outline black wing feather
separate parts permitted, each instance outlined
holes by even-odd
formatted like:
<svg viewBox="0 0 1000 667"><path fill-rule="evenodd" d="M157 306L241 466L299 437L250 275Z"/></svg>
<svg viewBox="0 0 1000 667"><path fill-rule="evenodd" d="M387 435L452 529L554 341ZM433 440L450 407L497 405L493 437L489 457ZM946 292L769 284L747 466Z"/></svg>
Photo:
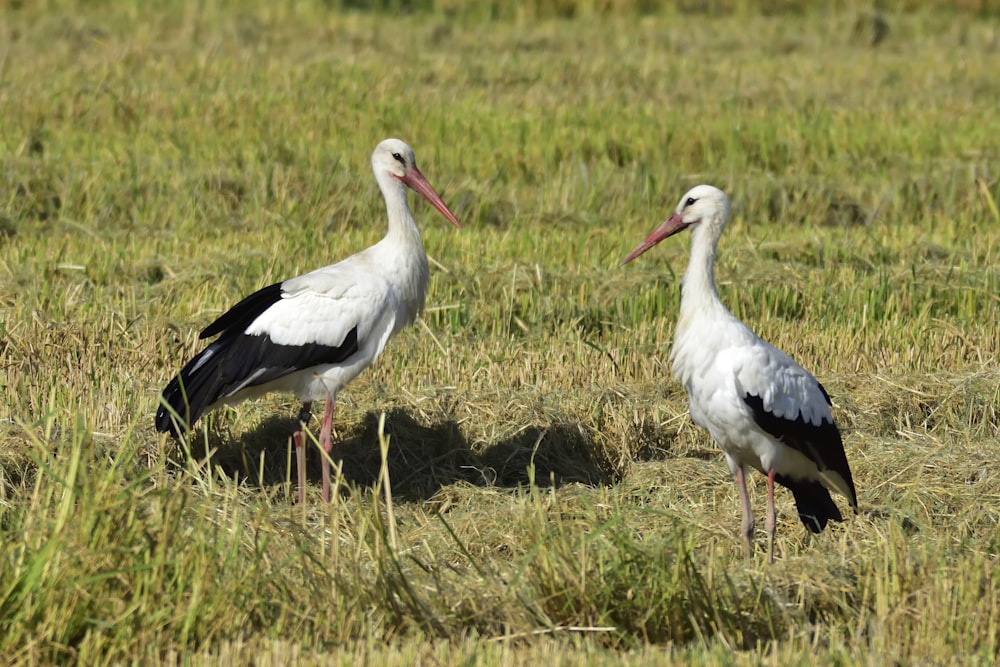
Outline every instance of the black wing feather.
<svg viewBox="0 0 1000 667"><path fill-rule="evenodd" d="M822 394L827 405L832 407L832 401L829 395L825 389L817 380L816 385Z"/></svg>
<svg viewBox="0 0 1000 667"><path fill-rule="evenodd" d="M777 416L773 413L766 410L761 397L748 393L742 399L751 408L754 420L760 428L784 444L800 452L816 464L819 470L829 470L838 474L845 480L851 491L850 502L852 506L856 506L856 493L851 473L839 430L832 421L823 420L818 426L806 422L800 415L793 420ZM820 385L823 395L829 401L828 396ZM786 487L791 488L787 483L782 482Z"/></svg>
<svg viewBox="0 0 1000 667"><path fill-rule="evenodd" d="M357 327L350 330L340 346L328 346L315 343L301 346L276 344L264 335L226 335L210 345L186 364L179 374L163 389L163 403L156 412L156 430L177 434L174 412L185 422L179 426L182 431L196 421L213 404L244 389L261 385L288 374L322 364L337 363L344 361L358 350Z"/></svg>
<svg viewBox="0 0 1000 667"><path fill-rule="evenodd" d="M843 521L841 513L828 491L820 482L807 480L798 480L780 475L775 475L775 481L788 489L792 492L800 519L807 529L815 533L821 532L830 520Z"/></svg>
<svg viewBox="0 0 1000 667"><path fill-rule="evenodd" d="M202 331L198 337L205 339L223 332L235 334L241 333L259 316L282 298L282 283L276 283L263 288L244 298Z"/></svg>
<svg viewBox="0 0 1000 667"><path fill-rule="evenodd" d="M281 283L260 289L242 300L203 331L201 339L222 333L219 339L209 345L186 364L164 389L155 422L157 430L176 435L195 422L211 405L243 389L261 385L288 374L322 364L343 362L359 349L357 327L352 328L340 345L331 346L314 343L303 345L286 345L275 343L266 334L250 335L244 333L247 327L271 306L282 298ZM176 424L175 413L181 417L183 423Z"/></svg>

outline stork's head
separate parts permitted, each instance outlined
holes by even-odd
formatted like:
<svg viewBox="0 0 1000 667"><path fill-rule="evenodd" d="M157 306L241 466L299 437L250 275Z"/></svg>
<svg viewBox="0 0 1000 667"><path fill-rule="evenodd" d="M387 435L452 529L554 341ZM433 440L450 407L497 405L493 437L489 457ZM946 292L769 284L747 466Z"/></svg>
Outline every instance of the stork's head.
<svg viewBox="0 0 1000 667"><path fill-rule="evenodd" d="M624 265L634 259L664 239L688 228L706 228L704 232L709 232L717 239L727 223L730 209L728 198L722 190L710 185L698 185L687 192L681 199L672 215L649 234L646 239L631 252L620 264Z"/></svg>
<svg viewBox="0 0 1000 667"><path fill-rule="evenodd" d="M411 147L402 140L391 138L383 141L375 148L371 158L372 167L380 186L386 192L387 183L400 182L418 192L445 216L455 227L460 227L460 223L417 167L414 153Z"/></svg>
<svg viewBox="0 0 1000 667"><path fill-rule="evenodd" d="M402 140L392 138L382 141L375 149L371 157L373 171L383 171L404 182L408 170L416 167L415 157L412 148Z"/></svg>

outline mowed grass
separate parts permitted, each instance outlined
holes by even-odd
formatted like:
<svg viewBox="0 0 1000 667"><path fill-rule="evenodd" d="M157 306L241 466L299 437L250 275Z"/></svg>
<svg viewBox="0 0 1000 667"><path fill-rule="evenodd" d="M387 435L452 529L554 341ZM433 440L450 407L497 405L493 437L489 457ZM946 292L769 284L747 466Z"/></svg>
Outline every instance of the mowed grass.
<svg viewBox="0 0 1000 667"><path fill-rule="evenodd" d="M890 9L879 17L851 8L766 12L749 2L711 12L595 3L453 4L398 15L294 2L262 6L183 2L25 5L0 9L0 652L4 664L49 663L598 664L671 662L989 663L1000 649L1000 472L995 464L1000 426L1000 150L1000 36L984 5L962 11ZM179 444L152 429L160 389L199 345L197 333L240 297L261 286L330 263L375 242L385 231L385 212L367 161L376 143L391 135L412 143L422 169L464 223L460 231L411 196L433 266L425 316L390 343L382 359L341 394L336 418L339 494L325 507L314 482L304 508L292 502L288 435L297 409L293 397L275 396L217 412ZM859 492L860 511L815 538L804 533L788 492L779 493L778 563L742 555L737 494L721 454L687 416L686 398L666 365L689 238L672 238L624 269L617 262L700 181L725 188L735 209L716 267L722 296L737 315L816 374L832 396ZM756 474L751 497L761 517L765 488ZM890 32L873 39L877 18Z"/></svg>

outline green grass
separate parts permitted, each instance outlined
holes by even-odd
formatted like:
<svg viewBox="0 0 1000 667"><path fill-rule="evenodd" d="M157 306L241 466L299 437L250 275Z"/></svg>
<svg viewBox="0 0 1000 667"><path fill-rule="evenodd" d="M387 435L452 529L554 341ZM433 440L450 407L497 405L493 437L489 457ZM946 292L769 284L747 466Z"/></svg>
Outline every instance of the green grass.
<svg viewBox="0 0 1000 667"><path fill-rule="evenodd" d="M1000 649L1000 475L993 464L1000 443L1000 151L997 7L985 1L934 9L886 3L887 36L872 47L873 14L851 2L820 13L801 3L677 3L623 2L379 3L386 11L359 11L350 3L285 2L258 9L238 3L7 3L0 16L0 662L340 664L646 664L676 661L770 663L992 663ZM288 436L296 409L292 397L272 396L213 414L181 444L154 433L158 391L198 346L197 332L241 296L260 286L330 263L379 239L386 222L367 158L377 142L389 135L411 142L423 171L464 223L459 231L413 199L433 268L424 320L393 339L379 363L342 392L336 420L339 495L325 507L313 483L305 508L291 502ZM716 268L724 301L758 332L815 372L832 395L859 491L860 512L813 539L804 534L787 492L779 494L779 563L742 556L736 488L708 435L693 425L666 363L689 239L672 239L623 269L616 264L700 181L727 189L735 210ZM764 489L756 475L751 499L762 514Z"/></svg>

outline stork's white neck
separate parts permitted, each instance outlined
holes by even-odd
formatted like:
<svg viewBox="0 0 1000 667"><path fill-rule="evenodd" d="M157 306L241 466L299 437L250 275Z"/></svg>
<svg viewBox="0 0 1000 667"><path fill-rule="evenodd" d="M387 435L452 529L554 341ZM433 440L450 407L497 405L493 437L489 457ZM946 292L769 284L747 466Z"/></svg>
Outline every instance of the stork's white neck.
<svg viewBox="0 0 1000 667"><path fill-rule="evenodd" d="M377 180L385 201L388 219L388 231L385 239L392 239L393 243L400 246L407 247L407 251L400 248L399 252L412 252L409 247L418 246L422 249L422 242L411 211L408 205L406 193L406 187L402 182L385 172L377 173Z"/></svg>
<svg viewBox="0 0 1000 667"><path fill-rule="evenodd" d="M691 251L688 265L682 281L681 322L687 321L698 311L709 311L709 314L720 309L729 313L718 296L714 275L714 264L718 241L718 236L712 234L713 227L706 221L696 226L692 231Z"/></svg>
<svg viewBox="0 0 1000 667"><path fill-rule="evenodd" d="M377 179L385 201L388 219L388 230L386 236L373 247L384 275L396 287L406 307L405 320L397 323L397 329L412 321L423 308L429 273L428 262L419 231L407 201L406 185L385 172L377 174Z"/></svg>
<svg viewBox="0 0 1000 667"><path fill-rule="evenodd" d="M674 375L690 390L691 383L711 361L714 355L715 343L730 330L728 323L735 319L719 298L714 280L714 263L718 237L705 221L692 230L691 254L687 268L682 280L682 290L680 311L670 355Z"/></svg>

